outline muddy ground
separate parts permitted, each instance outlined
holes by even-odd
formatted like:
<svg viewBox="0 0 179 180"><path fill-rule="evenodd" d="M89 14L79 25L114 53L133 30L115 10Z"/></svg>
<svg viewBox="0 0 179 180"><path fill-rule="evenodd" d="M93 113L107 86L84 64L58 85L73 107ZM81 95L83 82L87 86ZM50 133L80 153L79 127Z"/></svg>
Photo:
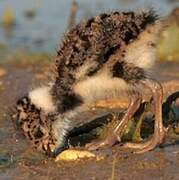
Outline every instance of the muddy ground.
<svg viewBox="0 0 179 180"><path fill-rule="evenodd" d="M10 65L3 65L2 67L7 73L1 76L0 77L0 179L5 180L16 179L20 180L25 179L41 179L50 180L61 179L65 180L69 179L71 180L106 179L115 179L119 180L126 179L126 180L131 179L179 179L179 139L177 136L172 139L168 139L166 143L162 147L146 153L144 154L132 154L130 150L124 149L118 145L108 149L103 150L105 153L105 159L97 161L94 159L88 159L78 160L74 162L60 162L56 163L53 158L48 158L42 154L33 150L22 134L14 128L13 124L7 113L10 106L15 102L17 98L23 95L27 90L36 85L39 84L45 80L44 72L48 71L46 67L39 67L30 66L21 68ZM164 87L165 95L168 95L175 91L179 90L179 64L173 63L163 63L156 67L155 74L158 80L162 81Z"/></svg>

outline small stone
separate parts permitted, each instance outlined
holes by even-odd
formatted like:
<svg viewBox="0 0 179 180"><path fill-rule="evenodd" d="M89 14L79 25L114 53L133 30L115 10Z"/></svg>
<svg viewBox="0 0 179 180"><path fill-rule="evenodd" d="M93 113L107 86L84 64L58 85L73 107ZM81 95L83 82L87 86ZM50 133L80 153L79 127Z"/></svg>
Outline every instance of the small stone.
<svg viewBox="0 0 179 180"><path fill-rule="evenodd" d="M55 162L62 161L60 160L65 161L73 161L84 158L96 158L97 161L101 160L102 158L103 160L103 157L95 155L94 153L87 151L83 150L79 150L69 149L64 151L56 157Z"/></svg>
<svg viewBox="0 0 179 180"><path fill-rule="evenodd" d="M5 69L1 68L0 69L0 77L1 77L7 74L7 71Z"/></svg>

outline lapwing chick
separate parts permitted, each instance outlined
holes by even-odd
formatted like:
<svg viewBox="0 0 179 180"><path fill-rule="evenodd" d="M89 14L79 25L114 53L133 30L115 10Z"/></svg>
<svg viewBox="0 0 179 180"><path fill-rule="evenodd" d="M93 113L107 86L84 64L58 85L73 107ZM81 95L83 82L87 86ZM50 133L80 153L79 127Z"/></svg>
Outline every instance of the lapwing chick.
<svg viewBox="0 0 179 180"><path fill-rule="evenodd" d="M114 98L118 99L122 91L125 92L127 97L129 97L130 102L125 114L113 131L107 138L102 141L88 144L86 148L93 150L106 146L112 146L121 140L125 127L141 104L143 92L141 87L150 89L154 102L155 119L154 132L153 136L148 140L143 143L128 143L127 146L138 149L138 152L145 152L151 150L163 142L165 135L165 131L162 120L162 100L163 96L162 87L159 82L150 77L150 73L151 69L155 63L155 57L156 45L159 35L163 28L162 22L158 18L153 10L138 12L114 12L103 14L82 22L72 28L66 35L59 48L55 61L55 76L48 86L40 87L31 91L27 96L19 100L17 104L17 113L15 116L26 136L33 144L38 149L51 154L56 154L61 147L63 147L69 130L73 125L75 117L85 110L86 105L98 100L104 100Z"/></svg>

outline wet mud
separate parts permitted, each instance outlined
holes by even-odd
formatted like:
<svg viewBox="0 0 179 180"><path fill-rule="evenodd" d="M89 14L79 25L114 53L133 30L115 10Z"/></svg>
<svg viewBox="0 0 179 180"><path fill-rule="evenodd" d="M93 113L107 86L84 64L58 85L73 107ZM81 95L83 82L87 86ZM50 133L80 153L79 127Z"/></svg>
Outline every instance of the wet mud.
<svg viewBox="0 0 179 180"><path fill-rule="evenodd" d="M83 159L72 162L55 162L53 158L49 158L33 149L24 137L22 133L18 130L14 126L9 115L9 107L11 107L17 99L27 92L31 88L41 84L47 79L43 72L48 70L48 66L44 67L31 67L18 68L14 66L4 65L1 67L6 70L6 74L0 76L0 179L4 180L9 179L38 179L53 180L57 179L70 180L76 179L83 180L94 179L92 180L111 179L121 180L136 179L179 179L179 133L176 132L174 135L167 138L166 142L162 147L158 147L154 150L143 154L132 154L130 149L125 149L118 145L111 148L107 148L96 152L105 155L104 159L97 161L92 158L90 159ZM154 75L163 83L165 97L178 90L179 90L179 64L173 63L162 63L157 66ZM90 114L96 115L94 112Z"/></svg>

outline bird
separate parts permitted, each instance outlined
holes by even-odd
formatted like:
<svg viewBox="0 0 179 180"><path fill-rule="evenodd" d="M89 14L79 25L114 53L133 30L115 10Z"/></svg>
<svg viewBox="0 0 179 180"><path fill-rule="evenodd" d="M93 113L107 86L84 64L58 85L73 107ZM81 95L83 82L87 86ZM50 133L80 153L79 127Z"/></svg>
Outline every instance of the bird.
<svg viewBox="0 0 179 180"><path fill-rule="evenodd" d="M126 143L127 147L136 149L136 152L143 153L153 149L157 146L163 143L165 136L165 130L162 119L162 106L163 92L161 84L151 76L151 69L155 66L156 56L156 45L160 34L164 27L163 23L157 14L153 9L140 11L126 11L122 12L116 11L101 14L82 21L68 30L60 44L55 58L53 79L48 84L33 89L17 101L16 108L16 113L14 117L26 136L37 149L44 152L49 155L58 153L60 148L64 147L69 129L73 126L74 119L84 111L87 105L97 100L114 98L118 99L121 92L125 92L130 101L127 110L110 135L105 139L87 144L86 148L90 150L94 150L108 146L110 147L120 141L126 125L138 109L142 101L144 87L150 89L153 100L155 119L154 128L154 132L151 138L143 142L137 143Z"/></svg>

